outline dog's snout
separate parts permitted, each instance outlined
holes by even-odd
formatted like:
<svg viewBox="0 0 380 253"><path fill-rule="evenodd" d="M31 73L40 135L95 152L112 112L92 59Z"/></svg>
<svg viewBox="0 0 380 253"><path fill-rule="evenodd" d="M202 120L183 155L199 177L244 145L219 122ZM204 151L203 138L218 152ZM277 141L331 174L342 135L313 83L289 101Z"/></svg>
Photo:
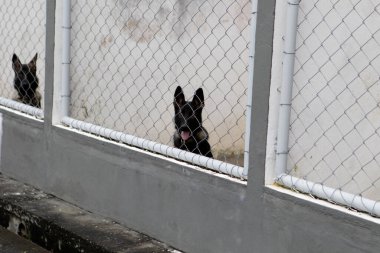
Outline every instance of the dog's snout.
<svg viewBox="0 0 380 253"><path fill-rule="evenodd" d="M188 131L189 129L189 127L187 123L186 122L179 127L179 131Z"/></svg>
<svg viewBox="0 0 380 253"><path fill-rule="evenodd" d="M23 87L25 89L29 89L31 85L28 81L29 80L25 79L21 81L21 87Z"/></svg>

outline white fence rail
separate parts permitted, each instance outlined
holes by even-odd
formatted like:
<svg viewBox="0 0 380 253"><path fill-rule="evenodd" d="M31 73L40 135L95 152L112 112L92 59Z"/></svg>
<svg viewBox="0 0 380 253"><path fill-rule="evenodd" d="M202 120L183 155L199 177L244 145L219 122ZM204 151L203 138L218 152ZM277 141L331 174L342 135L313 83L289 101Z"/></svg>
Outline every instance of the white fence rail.
<svg viewBox="0 0 380 253"><path fill-rule="evenodd" d="M110 129L88 123L67 117L64 117L62 121L67 126L102 137L124 143L136 147L164 155L204 167L206 167L215 171L234 176L238 178L245 179L247 178L242 167L226 163L200 155L198 155L179 149L130 135Z"/></svg>

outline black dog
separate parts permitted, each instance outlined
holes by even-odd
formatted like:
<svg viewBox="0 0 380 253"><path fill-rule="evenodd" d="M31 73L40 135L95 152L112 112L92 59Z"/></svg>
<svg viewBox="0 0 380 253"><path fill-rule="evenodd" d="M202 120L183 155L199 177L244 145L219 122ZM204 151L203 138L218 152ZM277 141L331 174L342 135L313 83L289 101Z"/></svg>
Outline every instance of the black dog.
<svg viewBox="0 0 380 253"><path fill-rule="evenodd" d="M37 70L36 64L37 58L37 53L33 58L28 64L22 64L17 55L13 53L12 62L12 67L15 73L14 83L14 87L18 93L18 97L16 100L25 104L40 108L41 108L41 95L37 90L39 82L36 72Z"/></svg>
<svg viewBox="0 0 380 253"><path fill-rule="evenodd" d="M174 120L176 132L174 134L174 147L212 158L213 157L210 145L208 141L208 133L202 125L202 110L204 106L204 97L202 88L200 88L196 91L192 101L185 101L185 97L183 93L182 89L179 85L175 91L173 104L174 104L175 113Z"/></svg>

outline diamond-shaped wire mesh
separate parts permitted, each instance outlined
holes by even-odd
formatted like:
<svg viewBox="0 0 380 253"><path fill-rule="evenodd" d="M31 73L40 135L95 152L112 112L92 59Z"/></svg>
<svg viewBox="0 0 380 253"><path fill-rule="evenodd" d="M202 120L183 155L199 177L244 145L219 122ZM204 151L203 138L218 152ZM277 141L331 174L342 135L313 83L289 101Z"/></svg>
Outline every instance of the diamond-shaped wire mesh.
<svg viewBox="0 0 380 253"><path fill-rule="evenodd" d="M44 80L45 34L45 26L46 22L45 13L45 1L41 0L0 0L0 51L1 55L0 62L0 96L18 101L33 106L40 107L44 86ZM18 57L13 57L14 53ZM37 58L33 57L37 54Z"/></svg>
<svg viewBox="0 0 380 253"><path fill-rule="evenodd" d="M313 0L300 2L297 39L290 136L289 142L290 148L288 163L288 172L292 175L374 200L380 200L380 135L379 131L380 123L380 87L379 83L380 65L380 1L371 0L342 0L324 1Z"/></svg>
<svg viewBox="0 0 380 253"><path fill-rule="evenodd" d="M250 0L235 1L231 0L194 1L188 0L92 1L74 0L72 6L71 91L71 117L172 146L174 130L173 118L174 114L173 100L176 87L182 86L186 100L191 100L196 90L202 86L205 99L205 107L203 111L203 123L209 134L212 151L217 159L235 164L242 165L243 157L246 95L248 76L248 48L250 33Z"/></svg>

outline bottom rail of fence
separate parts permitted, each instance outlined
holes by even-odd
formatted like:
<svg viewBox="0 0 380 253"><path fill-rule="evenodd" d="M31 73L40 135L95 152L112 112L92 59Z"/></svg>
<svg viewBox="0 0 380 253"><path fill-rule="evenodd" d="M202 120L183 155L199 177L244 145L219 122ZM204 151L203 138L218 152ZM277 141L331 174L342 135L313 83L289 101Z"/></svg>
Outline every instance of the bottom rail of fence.
<svg viewBox="0 0 380 253"><path fill-rule="evenodd" d="M345 192L339 189L333 188L317 183L309 181L285 174L282 174L277 177L276 182L277 183L288 188L292 188L304 193L312 195L319 198L328 200L344 206L368 213L374 216L380 217L380 202L378 201L368 199L361 196Z"/></svg>
<svg viewBox="0 0 380 253"><path fill-rule="evenodd" d="M203 167L242 179L247 179L244 175L244 168L239 166L227 163L203 156L179 149L155 142L151 141L121 132L106 128L86 122L67 117L63 117L62 123L70 127L76 129L120 142L143 149L157 153Z"/></svg>
<svg viewBox="0 0 380 253"><path fill-rule="evenodd" d="M0 98L0 105L14 110L20 111L29 115L34 116L38 118L43 118L43 110L39 108L38 108L28 105L9 99L1 97Z"/></svg>

